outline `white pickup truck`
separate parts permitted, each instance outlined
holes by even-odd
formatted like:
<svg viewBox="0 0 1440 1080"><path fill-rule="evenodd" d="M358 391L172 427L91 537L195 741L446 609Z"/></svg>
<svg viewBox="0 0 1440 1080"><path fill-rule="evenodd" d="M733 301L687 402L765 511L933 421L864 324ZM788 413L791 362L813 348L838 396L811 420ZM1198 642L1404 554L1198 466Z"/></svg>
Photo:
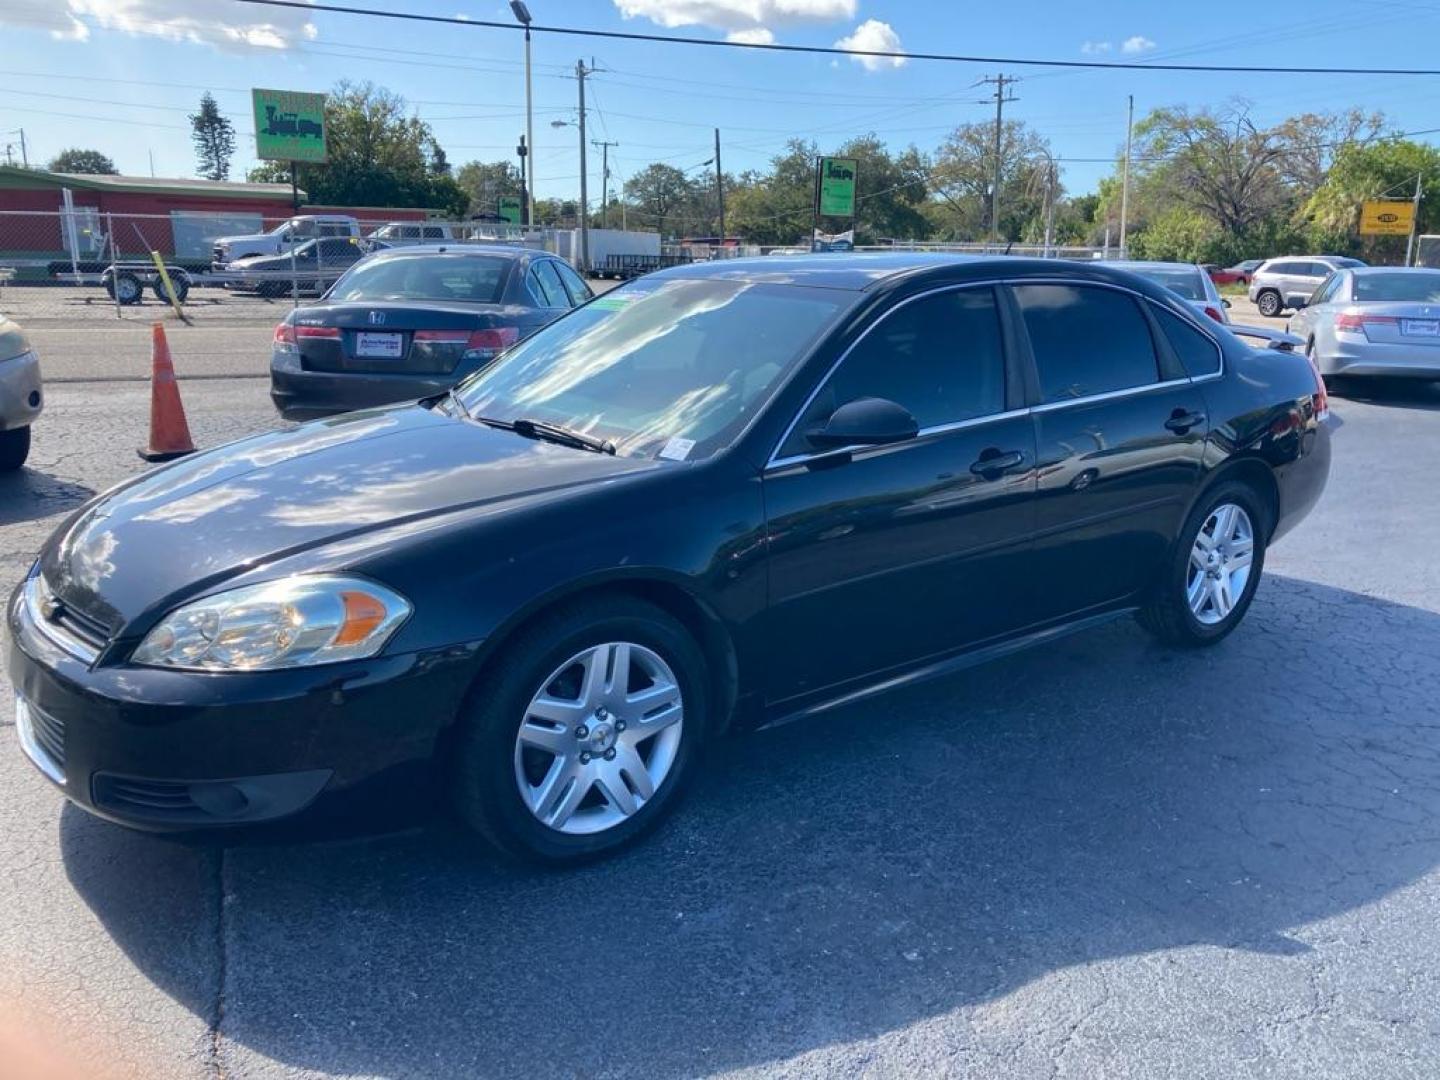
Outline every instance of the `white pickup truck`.
<svg viewBox="0 0 1440 1080"><path fill-rule="evenodd" d="M313 239L328 237L360 237L361 229L357 219L347 215L304 215L291 218L266 233L219 237L214 242L212 256L212 270L222 270L229 262L255 255L273 256L288 253L291 248Z"/></svg>

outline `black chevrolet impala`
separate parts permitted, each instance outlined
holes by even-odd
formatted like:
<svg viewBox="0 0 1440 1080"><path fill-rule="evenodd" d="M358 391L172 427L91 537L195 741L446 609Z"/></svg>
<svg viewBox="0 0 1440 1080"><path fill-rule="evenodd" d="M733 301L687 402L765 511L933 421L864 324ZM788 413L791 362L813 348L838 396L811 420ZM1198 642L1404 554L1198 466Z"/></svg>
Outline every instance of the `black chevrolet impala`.
<svg viewBox="0 0 1440 1080"><path fill-rule="evenodd" d="M704 744L719 732L811 714L1132 612L1164 642L1192 647L1218 642L1242 620L1261 577L1266 549L1314 507L1326 482L1330 456L1323 385L1302 355L1249 348L1162 287L1106 266L996 258L831 255L686 266L639 279L553 322L447 393L252 438L148 472L91 501L53 535L7 609L20 743L35 764L81 807L118 822L161 831L255 823L355 801L384 806L415 786L443 785L460 819L503 852L558 862L611 850L653 827L697 778Z"/></svg>

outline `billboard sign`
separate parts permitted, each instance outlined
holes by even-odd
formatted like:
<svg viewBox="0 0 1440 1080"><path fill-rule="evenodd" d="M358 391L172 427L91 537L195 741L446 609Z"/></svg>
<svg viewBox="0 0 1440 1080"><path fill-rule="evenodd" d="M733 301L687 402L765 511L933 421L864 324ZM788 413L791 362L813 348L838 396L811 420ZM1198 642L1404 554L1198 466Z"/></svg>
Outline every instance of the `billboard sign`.
<svg viewBox="0 0 1440 1080"><path fill-rule="evenodd" d="M818 214L822 216L853 217L855 213L857 163L855 159L845 158L821 157L818 164L817 191Z"/></svg>
<svg viewBox="0 0 1440 1080"><path fill-rule="evenodd" d="M1414 204L1407 200L1371 200L1363 203L1359 231L1361 235L1389 235L1410 236L1414 223Z"/></svg>
<svg viewBox="0 0 1440 1080"><path fill-rule="evenodd" d="M522 223L522 199L518 196L500 196L498 200L498 216L508 223L518 225Z"/></svg>
<svg viewBox="0 0 1440 1080"><path fill-rule="evenodd" d="M253 89L252 93L257 149L257 157L263 160L322 163L327 160L325 128L325 95L290 91Z"/></svg>

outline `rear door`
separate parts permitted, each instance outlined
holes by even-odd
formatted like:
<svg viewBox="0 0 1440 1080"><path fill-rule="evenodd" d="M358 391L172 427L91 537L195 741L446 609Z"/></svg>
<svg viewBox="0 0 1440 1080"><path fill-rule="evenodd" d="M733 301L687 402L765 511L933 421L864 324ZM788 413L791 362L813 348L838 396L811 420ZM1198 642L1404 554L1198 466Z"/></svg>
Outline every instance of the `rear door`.
<svg viewBox="0 0 1440 1080"><path fill-rule="evenodd" d="M1150 302L1127 290L1096 284L1038 283L1013 285L1023 343L1032 361L1040 400L1033 408L1038 474L1034 581L1043 618L1058 619L1133 597L1152 581L1169 552L1199 481L1208 426L1207 406L1200 388L1191 381L1148 309Z"/></svg>
<svg viewBox="0 0 1440 1080"><path fill-rule="evenodd" d="M946 653L1002 634L1030 620L1028 552L1034 509L1033 434L1018 381L1007 378L1004 328L995 290L986 286L942 290L903 302L871 326L816 391L793 424L763 476L770 558L770 595L766 637L773 645L767 679L770 700L789 699ZM865 396L897 401L915 416L921 433L905 443L820 453L804 436L842 405Z"/></svg>

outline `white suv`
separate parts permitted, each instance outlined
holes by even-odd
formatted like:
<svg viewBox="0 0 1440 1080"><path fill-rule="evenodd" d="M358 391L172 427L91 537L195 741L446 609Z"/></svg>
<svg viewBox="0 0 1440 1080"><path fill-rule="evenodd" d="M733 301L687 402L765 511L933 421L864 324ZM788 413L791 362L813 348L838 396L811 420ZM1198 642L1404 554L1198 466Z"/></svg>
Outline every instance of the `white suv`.
<svg viewBox="0 0 1440 1080"><path fill-rule="evenodd" d="M1248 289L1248 296L1266 318L1279 316L1288 308L1293 308L1297 297L1308 298L1333 271L1346 268L1360 267L1367 264L1358 259L1330 256L1270 258L1255 270Z"/></svg>

